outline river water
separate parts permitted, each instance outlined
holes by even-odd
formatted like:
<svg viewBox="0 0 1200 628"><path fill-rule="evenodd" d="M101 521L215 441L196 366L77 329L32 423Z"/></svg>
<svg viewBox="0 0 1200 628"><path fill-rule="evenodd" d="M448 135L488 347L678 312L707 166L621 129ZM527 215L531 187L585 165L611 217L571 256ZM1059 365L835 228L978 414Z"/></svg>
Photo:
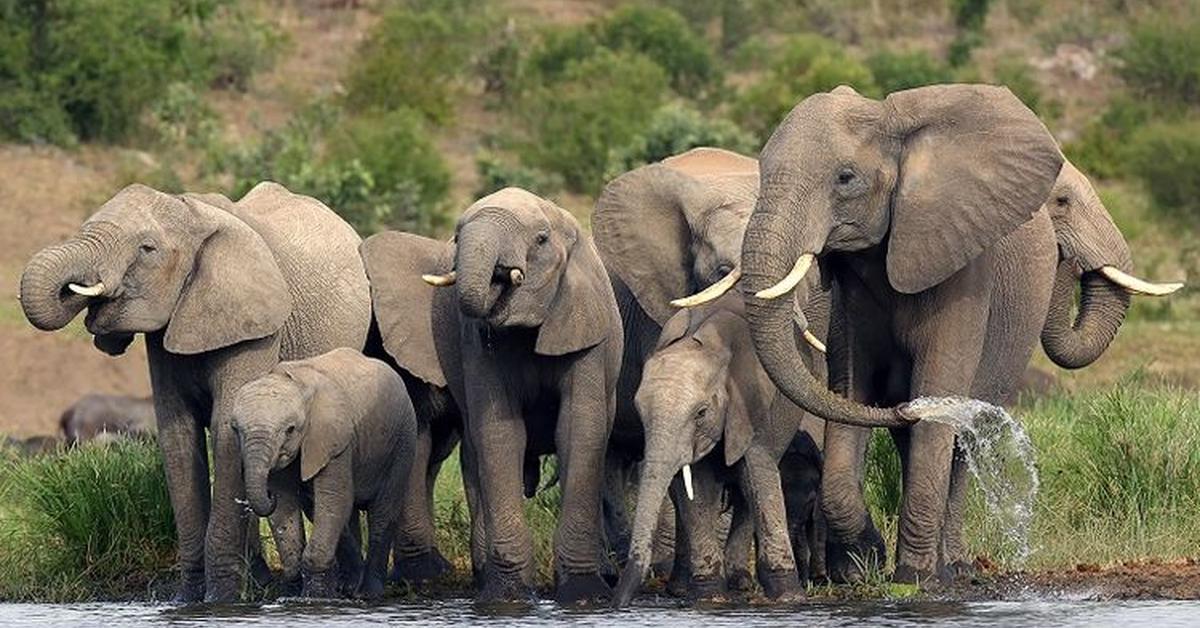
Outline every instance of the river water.
<svg viewBox="0 0 1200 628"><path fill-rule="evenodd" d="M547 602L522 613L489 614L476 611L468 599L450 599L380 605L283 603L257 606L197 607L183 608L142 603L48 604L0 604L0 626L102 626L106 628L154 625L183 627L231 624L270 627L317 626L351 626L373 623L434 628L469 625L526 626L578 625L583 626L699 626L751 628L771 626L870 626L876 628L920 626L960 627L1087 626L1153 626L1159 628L1200 625L1200 602L1142 601L1085 601L1043 600L980 602L815 603L786 609L758 608L701 610L647 601L619 611L564 611Z"/></svg>

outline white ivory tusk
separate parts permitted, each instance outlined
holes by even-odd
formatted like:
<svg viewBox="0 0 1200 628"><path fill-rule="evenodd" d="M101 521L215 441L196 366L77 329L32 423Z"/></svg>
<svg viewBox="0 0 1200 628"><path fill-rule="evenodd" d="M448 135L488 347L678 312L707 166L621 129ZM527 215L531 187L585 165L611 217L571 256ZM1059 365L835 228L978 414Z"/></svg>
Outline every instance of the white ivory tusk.
<svg viewBox="0 0 1200 628"><path fill-rule="evenodd" d="M443 275L423 274L422 279L427 283L433 286L442 287L453 285L456 281L456 271L451 271Z"/></svg>
<svg viewBox="0 0 1200 628"><path fill-rule="evenodd" d="M755 293L756 298L767 300L774 299L789 293L802 281L810 268L815 258L813 253L805 253L798 258L791 271L779 282L773 286Z"/></svg>
<svg viewBox="0 0 1200 628"><path fill-rule="evenodd" d="M69 283L68 286L69 290L81 296L94 297L104 294L106 288L103 282L99 282L92 286L85 286L74 283Z"/></svg>
<svg viewBox="0 0 1200 628"><path fill-rule="evenodd" d="M510 283L514 286L519 286L523 283L524 279L524 274L520 269L514 268L510 270Z"/></svg>
<svg viewBox="0 0 1200 628"><path fill-rule="evenodd" d="M689 501L694 500L694 494L691 470L690 468L690 464L685 464L682 469L682 472L686 495Z"/></svg>
<svg viewBox="0 0 1200 628"><path fill-rule="evenodd" d="M826 353L826 345L810 331L806 329L803 333L804 339L815 349L822 353Z"/></svg>
<svg viewBox="0 0 1200 628"><path fill-rule="evenodd" d="M1133 293L1151 296L1166 296L1182 288L1184 284L1180 282L1160 283L1152 283L1126 273L1112 266L1107 265L1100 268L1100 272L1110 281Z"/></svg>
<svg viewBox="0 0 1200 628"><path fill-rule="evenodd" d="M672 300L670 304L676 307L684 308L697 306L714 300L722 296L741 279L741 269L735 267L722 279L693 295Z"/></svg>

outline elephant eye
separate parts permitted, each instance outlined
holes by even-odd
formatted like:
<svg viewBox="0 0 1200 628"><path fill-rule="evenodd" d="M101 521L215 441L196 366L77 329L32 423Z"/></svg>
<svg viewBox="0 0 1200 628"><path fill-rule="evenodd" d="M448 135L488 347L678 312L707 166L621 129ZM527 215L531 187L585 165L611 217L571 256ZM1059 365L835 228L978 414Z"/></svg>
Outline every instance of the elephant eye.
<svg viewBox="0 0 1200 628"><path fill-rule="evenodd" d="M296 427L293 423L286 428L286 434L290 435L294 433L296 428Z"/></svg>
<svg viewBox="0 0 1200 628"><path fill-rule="evenodd" d="M1066 196L1058 196L1056 200L1057 205L1061 207L1066 207L1069 203L1069 198Z"/></svg>
<svg viewBox="0 0 1200 628"><path fill-rule="evenodd" d="M706 415L708 410L708 406L701 406L696 412L696 419L703 419Z"/></svg>
<svg viewBox="0 0 1200 628"><path fill-rule="evenodd" d="M545 231L539 231L536 236L536 240L537 244L544 244L548 241L549 237L549 233Z"/></svg>
<svg viewBox="0 0 1200 628"><path fill-rule="evenodd" d="M150 253L156 251L157 247L150 243L144 243L139 246L141 252L146 253Z"/></svg>
<svg viewBox="0 0 1200 628"><path fill-rule="evenodd" d="M848 185L856 179L856 175L852 170L845 168L838 172L837 177L837 184L843 186Z"/></svg>

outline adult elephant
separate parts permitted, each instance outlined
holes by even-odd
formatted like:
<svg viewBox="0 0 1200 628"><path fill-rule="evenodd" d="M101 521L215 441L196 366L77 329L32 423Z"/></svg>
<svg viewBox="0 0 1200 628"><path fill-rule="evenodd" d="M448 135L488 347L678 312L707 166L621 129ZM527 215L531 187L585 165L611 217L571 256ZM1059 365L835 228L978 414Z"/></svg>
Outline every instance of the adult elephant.
<svg viewBox="0 0 1200 628"><path fill-rule="evenodd" d="M145 335L158 432L179 541L181 576L179 601L234 601L240 592L241 550L247 524L241 463L229 413L233 395L241 385L266 373L282 359L302 359L340 347L362 348L370 325L370 296L354 230L318 200L295 194L274 183L260 183L236 204L219 195L169 195L141 185L130 185L104 204L69 241L42 250L29 262L21 279L21 304L30 323L43 330L61 329L86 307L85 324L97 347L112 355L122 354L138 332ZM212 448L212 484L210 493L206 427Z"/></svg>
<svg viewBox="0 0 1200 628"><path fill-rule="evenodd" d="M479 601L525 601L532 593L532 539L521 510L528 459L557 452L563 505L554 538L556 597L560 603L595 602L611 594L599 574L600 498L606 443L611 429L622 344L619 315L605 271L593 245L572 216L563 209L522 189L508 188L478 200L459 219L453 245L396 232L374 235L363 246L378 305L382 298L403 302L420 271L428 283L442 287L431 297L432 318L405 325L382 308L377 308L385 343L391 338L431 349L428 367L439 369L464 414L467 475L479 484L486 550Z"/></svg>
<svg viewBox="0 0 1200 628"><path fill-rule="evenodd" d="M1064 162L1057 146L1037 117L1005 88L979 85L929 86L895 93L881 101L865 98L846 87L805 99L788 114L762 151L762 193L746 232L742 260L748 315L759 358L779 388L799 405L827 419L872 420L906 414L902 402L922 396L969 396L1000 403L1015 385L1038 340L1049 306L1059 252L1049 212L1042 210ZM961 506L966 491L965 462L954 455L955 433L948 425L927 421L893 433L901 452L905 480L894 579L905 582L926 581L942 568L969 570L963 545L953 542L961 529ZM855 464L865 443L865 432L829 425L822 502L829 528L830 570L834 577L852 576L851 559L883 548L861 502L861 476ZM834 320L845 320L838 346L831 346L831 377L851 399L825 389L800 363L800 356L786 331L793 318L786 295L805 288L801 278L816 259L835 284Z"/></svg>

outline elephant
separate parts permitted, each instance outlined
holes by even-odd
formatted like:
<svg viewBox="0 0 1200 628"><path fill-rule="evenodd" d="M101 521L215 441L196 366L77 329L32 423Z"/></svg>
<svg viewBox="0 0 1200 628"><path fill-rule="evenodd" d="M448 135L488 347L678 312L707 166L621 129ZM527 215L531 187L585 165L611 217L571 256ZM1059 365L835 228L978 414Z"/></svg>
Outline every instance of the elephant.
<svg viewBox="0 0 1200 628"><path fill-rule="evenodd" d="M373 600L383 594L388 561L414 451L417 431L415 411L401 377L388 365L348 348L339 348L312 358L278 363L269 373L243 385L235 394L231 412L231 426L239 441L249 504L257 515L269 518L287 582L302 574L304 597L335 597L338 577L333 568L339 541L352 547L354 560L362 558L354 533L347 529L356 510L367 512L368 538L367 558L358 593ZM313 528L306 544L302 511L307 511Z"/></svg>
<svg viewBox="0 0 1200 628"><path fill-rule="evenodd" d="M86 307L85 325L98 349L119 356L140 332L145 337L158 434L178 536L181 577L177 601L234 601L240 590L241 549L247 526L240 455L230 429L229 408L236 390L284 360L309 358L339 347L362 349L370 326L370 297L365 270L357 251L360 240L352 227L316 199L294 194L278 184L264 181L235 203L217 194L169 195L139 184L127 186L106 203L66 242L43 249L30 260L21 278L20 295L25 316L38 329L57 331ZM213 476L210 495L207 439L212 445Z"/></svg>
<svg viewBox="0 0 1200 628"><path fill-rule="evenodd" d="M94 441L103 442L126 436L152 435L155 431L154 405L152 398L92 393L83 396L63 412L60 418L60 430L68 446Z"/></svg>
<svg viewBox="0 0 1200 628"><path fill-rule="evenodd" d="M644 423L646 438L631 549L616 594L616 604L627 604L648 572L652 535L665 494L682 470L683 498L676 482L672 491L676 509L681 512L690 564L688 594L690 598L720 598L726 594L725 573L746 572L747 557L735 558L736 564L722 566L722 548L713 524L719 512L724 485L740 493L745 513L736 510L728 544L732 555L747 542L736 539L753 529L758 549L755 564L760 585L769 599L789 600L803 597L792 545L780 474L780 462L805 418L817 422L777 392L755 355L740 296L730 294L708 305L679 312L667 321L654 351L645 364L635 402ZM795 478L810 485L796 492L815 495L820 471L819 453L808 476ZM809 346L810 360L819 358ZM800 454L788 462L803 462Z"/></svg>
<svg viewBox="0 0 1200 628"><path fill-rule="evenodd" d="M960 84L930 86L895 92L882 101L867 98L844 86L803 99L784 119L761 151L761 193L744 235L740 281L756 352L772 380L787 397L821 418L863 423L899 418L916 424L892 431L901 452L904 486L894 580L915 583L971 570L960 531L966 490L965 460L955 448L954 428L938 422L917 422L906 402L922 396L967 396L1001 404L1019 380L1047 320L1059 251L1050 213L1044 207L1064 161L1058 146L1037 117L1004 87ZM827 428L821 504L828 526L827 557L830 576L839 581L857 577L855 557L882 556L882 542L862 503L860 463L867 432L831 423ZM796 318L787 296L803 301L804 276L815 264L829 277L834 295L828 362L832 392L806 369L788 328Z"/></svg>
<svg viewBox="0 0 1200 628"><path fill-rule="evenodd" d="M442 243L410 234L390 232L369 237L361 248L371 277L377 317L385 346L398 362L446 382L464 417L464 474L468 479L468 500L479 504L485 545L476 563L480 603L527 600L532 594L532 538L520 510L529 458L557 452L563 505L554 538L556 598L562 604L588 603L608 598L611 590L599 575L600 499L606 444L611 430L622 347L621 322L612 290L594 245L571 215L553 203L520 188L506 188L476 201L459 217L453 243ZM432 313L429 318L408 315L419 302ZM469 495L472 481L480 494Z"/></svg>

